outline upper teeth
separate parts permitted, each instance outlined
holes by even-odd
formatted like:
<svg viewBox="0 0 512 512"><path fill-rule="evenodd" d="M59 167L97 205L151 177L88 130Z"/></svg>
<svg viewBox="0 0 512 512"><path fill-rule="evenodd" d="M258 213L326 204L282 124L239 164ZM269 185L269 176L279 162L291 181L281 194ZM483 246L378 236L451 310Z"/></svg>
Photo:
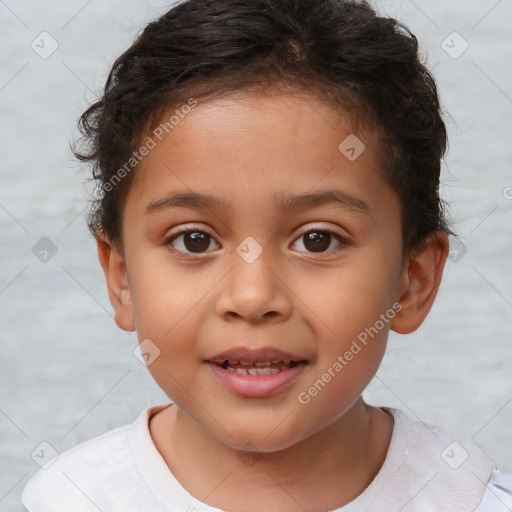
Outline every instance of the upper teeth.
<svg viewBox="0 0 512 512"><path fill-rule="evenodd" d="M243 375L268 375L278 373L283 370L287 370L291 368L291 360L255 362L251 363L228 360L222 365L226 370Z"/></svg>
<svg viewBox="0 0 512 512"><path fill-rule="evenodd" d="M243 362L231 360L227 361L231 366L239 364L242 365L251 365L263 367L267 367L271 365L272 364L284 363L285 365L289 365L291 361L292 360L280 360L261 362L253 362L255 363L247 362Z"/></svg>

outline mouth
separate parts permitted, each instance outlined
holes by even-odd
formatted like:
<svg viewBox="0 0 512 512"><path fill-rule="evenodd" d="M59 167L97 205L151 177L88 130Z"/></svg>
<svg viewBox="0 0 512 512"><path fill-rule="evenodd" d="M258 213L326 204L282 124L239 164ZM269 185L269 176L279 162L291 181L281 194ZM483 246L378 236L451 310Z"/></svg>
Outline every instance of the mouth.
<svg viewBox="0 0 512 512"><path fill-rule="evenodd" d="M254 398L262 398L276 395L294 383L310 363L301 356L280 350L271 346L256 348L250 348L242 346L238 346L215 355L205 361L208 365L219 383L228 390L239 396Z"/></svg>
<svg viewBox="0 0 512 512"><path fill-rule="evenodd" d="M223 369L236 374L248 376L249 375L256 376L271 375L286 371L291 369L302 363L308 363L304 360L278 360L262 362L244 362L232 360L226 360L221 363L210 361Z"/></svg>
<svg viewBox="0 0 512 512"><path fill-rule="evenodd" d="M305 358L269 347L253 350L240 347L219 354L205 361L208 365L219 382L230 391L240 396L258 398L274 396L293 384L297 380L309 363Z"/></svg>

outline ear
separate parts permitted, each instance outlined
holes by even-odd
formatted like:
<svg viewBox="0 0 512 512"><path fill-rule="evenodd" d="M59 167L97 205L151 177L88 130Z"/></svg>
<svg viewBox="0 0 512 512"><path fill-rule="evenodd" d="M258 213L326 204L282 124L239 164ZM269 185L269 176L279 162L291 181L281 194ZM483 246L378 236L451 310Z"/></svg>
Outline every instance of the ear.
<svg viewBox="0 0 512 512"><path fill-rule="evenodd" d="M99 260L105 274L110 302L114 309L114 319L117 326L126 331L135 331L132 301L131 300L131 292L129 287L125 263L124 259L110 242L103 232L100 229L96 234Z"/></svg>
<svg viewBox="0 0 512 512"><path fill-rule="evenodd" d="M431 309L440 284L445 263L449 253L449 241L446 232L440 231L431 236L420 249L416 251L409 257L408 261L404 266L398 301L403 307L393 319L390 326L393 331L402 334L407 334L416 330L422 323Z"/></svg>

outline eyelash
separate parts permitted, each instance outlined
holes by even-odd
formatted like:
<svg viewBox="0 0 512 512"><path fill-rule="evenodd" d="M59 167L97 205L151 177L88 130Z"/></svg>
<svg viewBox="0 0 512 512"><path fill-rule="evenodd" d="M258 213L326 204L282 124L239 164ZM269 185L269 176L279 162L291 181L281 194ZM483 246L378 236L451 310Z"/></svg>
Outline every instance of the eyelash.
<svg viewBox="0 0 512 512"><path fill-rule="evenodd" d="M340 244L337 248L329 251L318 252L318 253L307 251L298 251L303 253L323 255L324 254L332 254L344 249L349 245L349 241L336 232L326 229L312 227L297 237L295 241L303 237L307 234L312 232L332 235L337 239ZM192 233L200 233L209 237L210 239L215 240L213 236L197 226L192 225L185 229L175 233L167 238L164 243L168 246L172 246L172 243L180 236ZM184 252L171 248L176 252L186 257L193 258L207 254L209 251L200 253Z"/></svg>

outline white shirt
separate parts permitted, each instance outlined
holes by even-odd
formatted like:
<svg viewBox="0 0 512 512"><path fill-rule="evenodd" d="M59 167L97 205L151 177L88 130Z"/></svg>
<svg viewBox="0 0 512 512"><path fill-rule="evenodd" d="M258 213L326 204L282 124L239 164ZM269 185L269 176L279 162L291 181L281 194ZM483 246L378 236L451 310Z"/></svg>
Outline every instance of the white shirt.
<svg viewBox="0 0 512 512"><path fill-rule="evenodd" d="M23 490L22 501L30 512L223 512L191 496L176 479L153 443L149 429L149 417L171 404L167 403L145 408L133 423L115 429L64 452L46 469L40 469L28 482ZM393 433L384 464L370 485L352 502L331 512L448 512L510 512L512 508L512 474L501 473L489 458L473 444L448 431L409 418L400 410L384 407L394 418Z"/></svg>

